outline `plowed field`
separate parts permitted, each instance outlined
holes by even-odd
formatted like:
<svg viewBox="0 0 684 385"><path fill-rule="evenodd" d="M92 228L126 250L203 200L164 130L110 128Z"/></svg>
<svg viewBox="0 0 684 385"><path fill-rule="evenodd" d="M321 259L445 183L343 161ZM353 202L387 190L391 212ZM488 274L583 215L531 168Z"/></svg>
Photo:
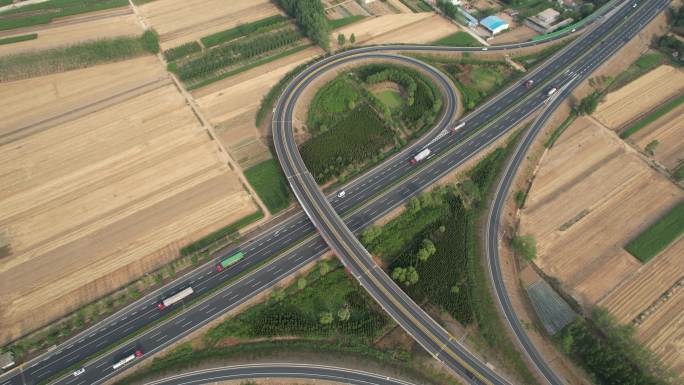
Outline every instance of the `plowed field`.
<svg viewBox="0 0 684 385"><path fill-rule="evenodd" d="M10 242L11 254L0 259L0 343L32 330L114 289L177 256L178 248L207 233L257 210L236 175L227 167L225 155L219 151L155 58L150 57L5 84L0 89L0 118L5 124L0 134L0 228Z"/></svg>

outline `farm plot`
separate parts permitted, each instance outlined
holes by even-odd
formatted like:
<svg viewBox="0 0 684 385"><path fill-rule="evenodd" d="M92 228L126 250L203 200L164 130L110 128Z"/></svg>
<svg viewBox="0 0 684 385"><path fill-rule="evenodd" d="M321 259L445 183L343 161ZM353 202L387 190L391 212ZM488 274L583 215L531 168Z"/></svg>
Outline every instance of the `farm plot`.
<svg viewBox="0 0 684 385"><path fill-rule="evenodd" d="M684 312L684 252L684 239L680 239L659 255L643 268L633 275L622 285L607 296L599 304L613 314L620 323L633 323L636 328L636 335L646 346L657 354L664 364L670 367L676 372L680 373L684 372L684 320L681 316Z"/></svg>
<svg viewBox="0 0 684 385"><path fill-rule="evenodd" d="M212 84L194 91L192 94L203 113L216 128L220 139L239 163L246 168L256 164L270 157L267 144L261 140L262 135L255 126L255 116L261 100L276 83L287 73L299 65L307 62L323 52L320 48L311 47L302 51Z"/></svg>
<svg viewBox="0 0 684 385"><path fill-rule="evenodd" d="M32 33L37 33L38 37L32 40L0 46L0 56L16 53L39 50L74 44L78 42L103 38L125 36L138 36L144 31L136 20L136 16L130 13L124 14L120 12L109 12L113 16L92 19L86 18L82 21L78 22L77 18L72 18L72 22L44 26L32 29ZM16 36L24 34L26 32L17 32ZM16 35L5 35L9 37Z"/></svg>
<svg viewBox="0 0 684 385"><path fill-rule="evenodd" d="M270 0L232 0L227 2L223 0L157 0L138 7L141 13L157 31L160 35L161 48L165 50L238 25L247 23L278 14L283 14Z"/></svg>
<svg viewBox="0 0 684 385"><path fill-rule="evenodd" d="M592 305L608 294L643 265L622 248L681 200L684 194L681 190L642 161L630 147L609 132L599 127L586 118L578 118L567 130L566 139L555 145L552 151L545 157L531 190L521 217L521 230L523 234L533 234L537 240L538 256L535 261L548 275L558 278L564 287L583 305Z"/></svg>
<svg viewBox="0 0 684 385"><path fill-rule="evenodd" d="M629 139L634 141L639 148L644 149L647 145L655 140L659 143L655 152L654 158L660 163L670 170L676 169L684 159L684 104L669 112L635 134Z"/></svg>
<svg viewBox="0 0 684 385"><path fill-rule="evenodd" d="M684 70L665 65L660 66L619 89L606 95L605 99L600 103L594 115L600 122L612 129L620 129L626 124L636 119L653 109L666 100L684 91Z"/></svg>
<svg viewBox="0 0 684 385"><path fill-rule="evenodd" d="M403 43L428 43L454 33L460 30L456 25L433 13L420 13L385 15L364 20L339 29L334 32L335 38L339 32L348 37L354 32L357 44ZM336 42L336 38L330 40Z"/></svg>
<svg viewBox="0 0 684 385"><path fill-rule="evenodd" d="M257 210L235 174L227 166L225 157L203 129L175 87L165 79L164 69L150 57L11 83L0 88L1 113L13 116L7 132L29 132L19 136L5 136L0 149L0 231L9 242L10 252L0 258L0 343L17 337L59 317L176 257L180 247Z"/></svg>

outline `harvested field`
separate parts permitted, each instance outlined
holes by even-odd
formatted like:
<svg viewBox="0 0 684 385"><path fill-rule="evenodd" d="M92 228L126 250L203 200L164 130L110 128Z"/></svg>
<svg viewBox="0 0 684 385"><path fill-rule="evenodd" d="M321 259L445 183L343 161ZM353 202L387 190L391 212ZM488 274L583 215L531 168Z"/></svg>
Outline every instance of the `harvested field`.
<svg viewBox="0 0 684 385"><path fill-rule="evenodd" d="M456 25L433 13L425 12L424 13L387 15L367 19L339 29L334 34L342 33L348 36L355 34L357 44L403 43L428 43L457 32L461 30Z"/></svg>
<svg viewBox="0 0 684 385"><path fill-rule="evenodd" d="M181 246L255 211L256 207L237 177L226 164L226 158L210 138L155 58L146 57L139 59L5 84L0 90L2 120L7 124L0 147L0 230L9 238L11 253L0 261L0 322L3 326L0 343L15 338L107 293L176 257Z"/></svg>
<svg viewBox="0 0 684 385"><path fill-rule="evenodd" d="M311 47L297 53L228 78L197 90L192 93L199 107L207 118L215 127L220 139L244 169L270 157L267 144L261 139L264 133L260 133L255 125L255 116L261 100L271 88L287 73L299 65L308 62L314 57L323 53L322 49L315 47Z"/></svg>
<svg viewBox="0 0 684 385"><path fill-rule="evenodd" d="M634 141L639 148L643 149L654 140L659 141L654 157L659 163L671 170L675 168L684 158L684 106L683 104L661 117L629 138Z"/></svg>
<svg viewBox="0 0 684 385"><path fill-rule="evenodd" d="M39 50L74 44L74 43L103 38L125 36L138 36L144 31L137 21L135 15L131 14L119 15L105 18L87 19L78 23L70 23L58 24L54 26L40 26L44 28L32 28L33 33L38 33L38 39L13 44L0 46L0 56L22 52ZM20 35L23 33L18 33L15 35Z"/></svg>
<svg viewBox="0 0 684 385"><path fill-rule="evenodd" d="M271 16L282 13L270 0L232 0L227 2L223 0L157 0L138 7L141 13L157 31L160 35L161 48L165 50L214 33Z"/></svg>
<svg viewBox="0 0 684 385"><path fill-rule="evenodd" d="M537 240L538 256L535 262L547 274L559 279L565 289L583 305L592 305L608 294L643 265L622 248L684 197L684 192L650 167L627 145L609 131L598 127L590 118L577 118L567 130L561 142L557 143L544 159L526 202L521 219L522 234L534 234Z"/></svg>
<svg viewBox="0 0 684 385"><path fill-rule="evenodd" d="M673 290L667 301L659 302L660 297L669 291L684 279L684 237L673 244L632 276L599 303L603 307L607 308L621 323L630 323L648 309L648 314L636 324L636 335L650 349L656 353L665 365L669 366L678 373L684 373L684 311L684 287Z"/></svg>
<svg viewBox="0 0 684 385"><path fill-rule="evenodd" d="M640 77L636 80L617 90L606 95L605 99L600 103L594 115L601 123L612 129L617 129L647 113L663 102L680 93L684 90L684 71L667 65L662 65Z"/></svg>

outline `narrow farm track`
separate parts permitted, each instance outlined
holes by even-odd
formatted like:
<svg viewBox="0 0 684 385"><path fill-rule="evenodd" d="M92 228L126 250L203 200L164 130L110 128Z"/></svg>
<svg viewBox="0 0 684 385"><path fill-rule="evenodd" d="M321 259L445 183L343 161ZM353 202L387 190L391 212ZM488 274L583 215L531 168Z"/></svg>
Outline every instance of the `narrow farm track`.
<svg viewBox="0 0 684 385"><path fill-rule="evenodd" d="M53 350L0 377L0 385L49 383L72 384L98 384L108 380L126 368L114 370L111 365L136 347L143 346L146 354L129 365L142 361L273 286L282 279L315 260L327 250L326 242L316 234L308 218L300 210L280 223L250 235L239 247L248 256L222 274L214 272L215 261L204 264L192 272L146 296L58 346ZM332 194L328 198L337 212L343 213L346 226L355 233L397 207L507 133L507 129L537 110L547 98L539 93L528 94L518 85L514 85L463 119L467 127L457 135L444 137L430 146L437 155L421 168L407 169L406 155L439 136L450 123L447 115L441 120L443 127L437 127L411 147L345 186L347 197L342 201ZM612 14L589 26L583 35L526 77L535 79L535 84L545 84L552 79L560 84L569 82L575 76L588 74L609 56L599 49L588 50L600 41L620 45L667 5L667 1L644 1L641 6L635 9L609 7L601 12ZM302 77L338 60L362 54L377 54L394 56L401 60L409 60L391 51L477 51L481 48L430 47L422 46L380 46L362 48L323 59L308 69ZM196 293L183 305L160 312L154 306L158 299L187 285L192 285ZM536 42L493 47L488 50L506 50L540 44ZM87 370L77 378L71 376L70 369L83 367ZM498 117L508 106L513 106L514 114ZM631 21L630 28L618 28L626 16ZM443 347L454 352L459 348L451 341ZM484 383L472 373L471 383ZM282 113L282 102L289 100L281 97L278 113ZM485 371L484 376L499 377ZM473 362L479 369L481 362ZM584 60L574 61L580 55ZM231 248L224 255L235 251Z"/></svg>

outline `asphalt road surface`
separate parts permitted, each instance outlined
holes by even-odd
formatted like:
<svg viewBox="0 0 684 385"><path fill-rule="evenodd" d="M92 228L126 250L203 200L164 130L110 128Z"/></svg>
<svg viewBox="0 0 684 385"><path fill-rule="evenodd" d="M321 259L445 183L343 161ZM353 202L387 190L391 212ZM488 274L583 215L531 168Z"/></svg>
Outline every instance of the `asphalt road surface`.
<svg viewBox="0 0 684 385"><path fill-rule="evenodd" d="M292 126L294 106L301 91L314 75L304 73L292 81L277 104L273 120L275 148L281 165L298 201L326 242L365 289L394 319L404 329L432 355L472 384L506 384L510 382L500 376L477 357L471 353L406 295L403 291L375 262L321 191L303 162L294 139ZM564 90L571 89L576 80L584 78L638 31L648 16L641 17L635 7L623 6L611 19L572 44L570 49L556 59L550 69L558 67L566 69L561 74L553 74L548 78L536 79L544 71L523 80L533 79L536 84L546 84L551 79L556 88L542 88L530 93L522 87L518 88L521 101L502 106L507 97L516 97L516 92L508 93L494 104L470 116L465 124L480 131L474 137L487 138L480 133L487 131L494 137L510 130L516 124L507 124L506 120L521 121L544 103L552 101L549 96L562 85ZM445 144L449 147L458 145L458 136L439 136L441 125L445 123L455 127L455 123L445 119L438 123L435 129L425 139L429 143L433 154L440 154L444 149L435 150L436 144ZM535 363L548 382L561 384L562 380L550 369L539 354L527 354L541 361ZM502 108L507 110L506 119L498 119L484 129L480 127ZM411 156L403 157L406 152L402 152L396 159L403 160L404 175L410 173L410 169L415 166L407 163ZM601 29L608 31L614 27L615 31L602 40L594 38ZM654 1L644 5L646 9L658 9L657 5L667 5ZM447 116L451 115L452 104L446 103ZM363 58L376 58L375 54L363 54ZM327 66L331 67L339 65L335 59ZM480 115L482 120L481 124L473 124ZM516 317L513 313L506 315L508 319ZM392 161L384 163L384 167L392 165ZM349 57L338 62L347 63ZM522 93L531 95L526 98ZM530 345L526 349L535 349Z"/></svg>
<svg viewBox="0 0 684 385"><path fill-rule="evenodd" d="M220 274L214 271L214 261L202 266L192 273L148 295L59 346L0 378L0 385L45 383L49 378L60 384L95 384L106 380L241 304L256 294L271 287L283 278L293 273L325 252L327 247L320 237L313 234L313 228L306 216L298 212L280 224L256 234L240 246L247 258ZM467 126L456 135L448 137L457 139L456 145L439 140L432 148L437 155L426 167L411 169L412 174L406 180L406 159L393 158L343 188L348 192L344 199L336 199L334 192L329 198L337 211L344 214L347 226L356 232L410 198L498 138L499 134L490 127L474 136L469 128L481 124L486 114L477 113L466 117ZM190 284L196 293L185 302L160 312L155 306L159 299ZM529 76L536 76L542 81L568 63L563 52L550 59ZM500 110L522 96L519 86L513 86L476 111L480 112L494 105ZM119 370L112 369L113 363L137 348L142 348L146 354ZM663 9L668 2L644 2L644 6L636 8L644 21L632 25L645 24L656 8ZM621 14L603 21L600 26L585 35L597 38L605 35L607 28L601 28L615 19L621 19ZM374 52L375 49L401 51L427 49L422 46L362 48L360 52ZM409 147L415 149L440 136L441 130L435 130L431 136ZM70 370L75 367L84 367L87 371L78 377L71 377ZM519 106L528 108L542 99L538 98ZM503 47L490 47L489 51L522 46L517 44ZM509 117L503 117L503 123L510 126L516 122ZM440 46L439 50L458 50L460 49ZM279 256L265 264L274 254ZM243 276L238 281L232 282L237 276ZM600 55L594 55L592 59L600 59ZM474 52L478 48L467 48ZM349 50L343 56L351 55ZM405 157L408 150L401 153Z"/></svg>
<svg viewBox="0 0 684 385"><path fill-rule="evenodd" d="M215 383L221 381L255 379L301 379L327 381L358 385L367 385L371 384L384 385L413 385L411 383L390 377L352 369L318 365L307 365L292 363L267 363L263 364L242 365L214 368L183 373L159 380L150 382L145 385L181 385Z"/></svg>

